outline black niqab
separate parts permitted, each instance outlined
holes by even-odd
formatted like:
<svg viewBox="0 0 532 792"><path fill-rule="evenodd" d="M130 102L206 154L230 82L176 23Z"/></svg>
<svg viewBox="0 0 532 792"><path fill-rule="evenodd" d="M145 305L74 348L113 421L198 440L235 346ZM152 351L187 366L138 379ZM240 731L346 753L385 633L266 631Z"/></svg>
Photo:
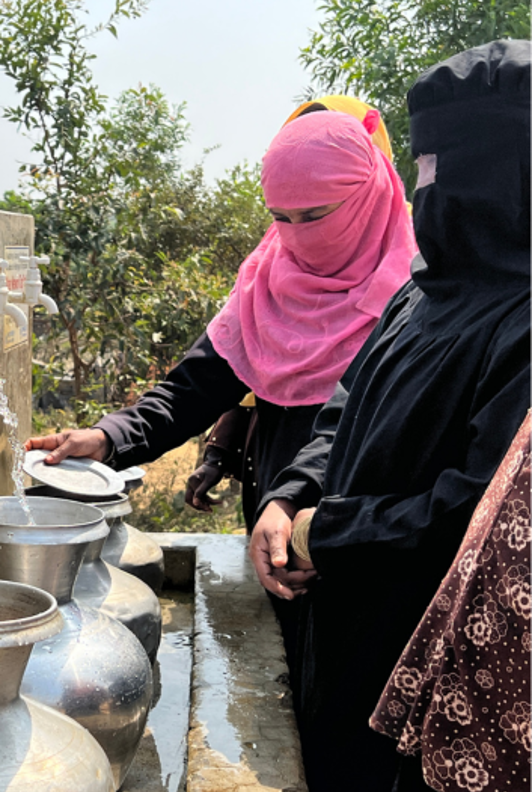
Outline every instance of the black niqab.
<svg viewBox="0 0 532 792"><path fill-rule="evenodd" d="M413 280L434 299L462 303L477 299L479 291L511 293L528 287L530 253L530 41L497 41L459 54L430 69L417 80L407 96L411 119L411 145L414 159L423 154L437 154L436 182L417 190L414 197L414 223L418 244L428 268L413 275Z"/></svg>

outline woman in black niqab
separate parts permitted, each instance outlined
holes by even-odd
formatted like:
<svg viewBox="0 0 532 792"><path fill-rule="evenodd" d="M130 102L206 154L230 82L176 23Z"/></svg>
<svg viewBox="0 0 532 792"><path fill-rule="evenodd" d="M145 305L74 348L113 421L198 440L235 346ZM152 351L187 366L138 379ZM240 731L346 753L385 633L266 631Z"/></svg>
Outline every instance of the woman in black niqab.
<svg viewBox="0 0 532 792"><path fill-rule="evenodd" d="M251 539L251 556L257 561L259 547L271 545L270 526L273 499L287 499L295 509L318 506L310 525L309 553L320 579L305 598L294 690L310 792L415 792L426 787L420 775L401 782L398 771L399 758L392 741L371 732L368 720L393 667L455 555L472 514L523 419L529 406L530 104L530 43L500 40L457 55L423 73L408 94L413 156L428 155L435 171L414 194L414 222L421 255L413 264L412 279L388 304L382 319L315 423L315 438L276 479L260 508L265 509Z"/></svg>
<svg viewBox="0 0 532 792"><path fill-rule="evenodd" d="M436 302L445 301L446 306L468 310L472 301L478 302L481 293L487 297L496 287L506 294L529 286L530 248L530 97L529 71L530 43L523 41L500 41L468 51L430 69L417 80L408 96L412 153L415 159L423 155L435 154L436 173L434 182L416 190L414 198L414 223L417 243L428 266L414 276L415 283Z"/></svg>

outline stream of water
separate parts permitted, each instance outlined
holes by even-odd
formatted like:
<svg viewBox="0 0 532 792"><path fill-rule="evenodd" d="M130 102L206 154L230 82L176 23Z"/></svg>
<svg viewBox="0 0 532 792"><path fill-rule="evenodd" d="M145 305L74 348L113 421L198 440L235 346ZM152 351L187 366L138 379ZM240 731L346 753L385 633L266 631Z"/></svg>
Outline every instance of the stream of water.
<svg viewBox="0 0 532 792"><path fill-rule="evenodd" d="M22 466L24 461L25 453L24 447L20 442L17 435L18 423L18 417L10 410L7 396L4 391L5 379L0 379L0 415L8 431L8 438L13 454L12 477L14 484L14 494L18 499L27 519L27 524L31 525L35 524L25 492L23 479L24 475Z"/></svg>

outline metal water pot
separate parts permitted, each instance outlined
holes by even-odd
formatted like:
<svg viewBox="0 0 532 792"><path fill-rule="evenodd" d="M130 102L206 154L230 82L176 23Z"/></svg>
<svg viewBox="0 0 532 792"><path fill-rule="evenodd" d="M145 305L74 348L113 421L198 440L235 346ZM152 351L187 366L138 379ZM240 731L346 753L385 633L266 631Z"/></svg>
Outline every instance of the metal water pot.
<svg viewBox="0 0 532 792"><path fill-rule="evenodd" d="M164 577L164 566L163 551L153 538L126 522L124 518L132 512L132 508L128 495L121 493L113 502L109 502L105 509L103 502L91 501L105 511L110 530L101 555L105 561L139 578L151 588L155 593L159 594L162 588Z"/></svg>
<svg viewBox="0 0 532 792"><path fill-rule="evenodd" d="M101 747L85 728L59 712L20 694L21 680L34 644L52 637L62 630L63 622L54 597L36 587L0 580L0 789L18 792L114 792L115 786L109 761Z"/></svg>
<svg viewBox="0 0 532 792"><path fill-rule="evenodd" d="M144 647L152 664L154 663L161 638L162 626L160 605L156 594L143 581L103 560L102 551L116 523L122 521L122 516L131 511L127 496L119 494L112 497L90 503L102 510L109 529L108 535L93 539L86 548L83 561L73 591L73 596L77 603L100 609L109 616L118 620L134 633ZM65 494L47 485L28 488L27 493L36 496L66 498ZM79 500L78 496L72 496L69 500Z"/></svg>
<svg viewBox="0 0 532 792"><path fill-rule="evenodd" d="M51 482L35 485L26 489L26 495L57 497L89 503L105 510L110 532L101 554L103 560L142 580L158 595L161 591L164 579L164 561L163 552L158 544L150 535L143 532L126 522L124 518L132 512L131 504L127 493L141 485L144 471L140 468L130 468L117 474L125 476L124 483L125 491L112 496L107 496L96 499L89 489L68 492L55 486ZM62 481L61 465L46 468L47 476L58 483ZM140 478L132 478L127 471L138 471ZM80 489L84 480L80 478Z"/></svg>
<svg viewBox="0 0 532 792"><path fill-rule="evenodd" d="M20 504L15 497L0 498L0 578L35 584L56 597L65 626L59 634L37 645L31 655L22 684L22 692L72 717L94 736L108 756L117 788L121 786L134 756L143 732L152 694L152 672L146 652L135 636L120 623L97 609L88 607L72 599L73 586L86 549L91 542L104 539L109 531L103 513L93 506L64 499L31 497L27 498L36 526L28 526Z"/></svg>
<svg viewBox="0 0 532 792"><path fill-rule="evenodd" d="M85 605L98 608L108 615L118 620L134 633L144 647L152 664L154 663L161 638L162 622L159 600L151 588L138 578L104 561L101 556L104 545L109 537L93 540L87 548L81 568L74 587L74 597L76 601ZM117 500L92 503L101 509L111 532L113 523L120 519L127 503L127 496L117 496Z"/></svg>

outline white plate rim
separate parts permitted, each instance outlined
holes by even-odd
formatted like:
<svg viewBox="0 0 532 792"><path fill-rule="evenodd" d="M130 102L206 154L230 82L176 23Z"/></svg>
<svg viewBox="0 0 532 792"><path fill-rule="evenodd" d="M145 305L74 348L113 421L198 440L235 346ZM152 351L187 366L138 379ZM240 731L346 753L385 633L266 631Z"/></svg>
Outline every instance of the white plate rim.
<svg viewBox="0 0 532 792"><path fill-rule="evenodd" d="M131 466L129 467L117 472L120 477L126 482L133 481L141 479L146 475L147 471L139 466ZM129 471L135 471L135 474L134 474Z"/></svg>
<svg viewBox="0 0 532 792"><path fill-rule="evenodd" d="M116 494L123 491L125 482L116 471L98 461L84 457L67 457L65 461L84 470L94 470L107 484L107 489L93 490L89 493L84 492L77 488L55 481L53 476L44 478L39 474L35 474L35 466L45 458L50 452L39 449L34 449L27 452L22 466L24 471L33 478L58 490L73 494L103 496ZM43 470L61 469L61 462L56 465L42 466Z"/></svg>

